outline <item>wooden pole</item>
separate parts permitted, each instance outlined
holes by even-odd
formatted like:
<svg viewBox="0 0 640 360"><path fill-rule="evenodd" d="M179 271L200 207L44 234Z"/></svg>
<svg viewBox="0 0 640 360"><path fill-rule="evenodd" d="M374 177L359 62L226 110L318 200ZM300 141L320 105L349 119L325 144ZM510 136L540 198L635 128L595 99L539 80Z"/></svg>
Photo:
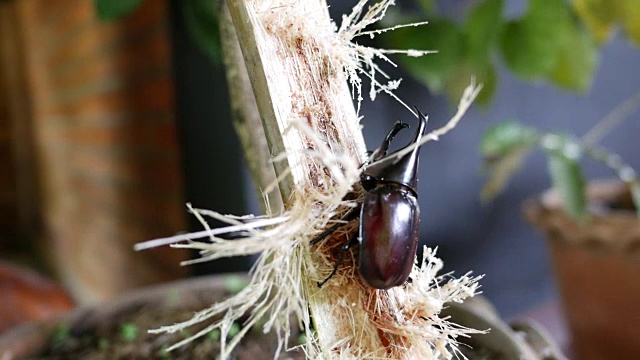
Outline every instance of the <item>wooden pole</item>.
<svg viewBox="0 0 640 360"><path fill-rule="evenodd" d="M352 159L355 164L362 164L366 149L347 83L347 77L314 35L313 27L320 32L333 31L326 4L324 0L291 1L284 7L269 8L270 1L258 0L228 0L229 6L269 145L271 155L283 154L284 161L274 163L277 175L281 178L280 190L286 208L297 196L303 197L311 192L321 191L323 186L324 168L314 157L304 156L304 150L315 145L303 133L290 126L294 121L303 121L315 131L330 149ZM321 348L329 350L342 339L354 336L354 331L358 332L363 344L376 343L375 348L383 348L372 324L366 324L367 315L363 307L340 307L335 304L362 304L367 293L353 275L339 287L332 287L332 291L320 291L315 282L308 281L305 285L312 317ZM356 320L358 328L362 322L369 330L355 329L353 322L344 321L348 318ZM367 336L375 338L362 339Z"/></svg>

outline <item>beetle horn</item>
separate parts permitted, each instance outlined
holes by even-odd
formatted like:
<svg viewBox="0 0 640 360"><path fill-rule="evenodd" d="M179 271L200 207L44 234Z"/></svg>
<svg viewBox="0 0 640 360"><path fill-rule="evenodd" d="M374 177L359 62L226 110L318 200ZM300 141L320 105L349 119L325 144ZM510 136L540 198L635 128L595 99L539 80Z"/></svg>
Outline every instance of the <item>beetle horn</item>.
<svg viewBox="0 0 640 360"><path fill-rule="evenodd" d="M427 123L426 117L418 110L419 125L416 130L413 140L404 148L386 156L365 168L363 175L372 177L379 181L396 183L404 185L414 191L417 185L417 173L419 161L419 156L420 146L416 146L408 153L398 158L396 154L420 142L424 134Z"/></svg>
<svg viewBox="0 0 640 360"><path fill-rule="evenodd" d="M417 184L417 175L419 164L419 154L421 146L417 145L421 141L426 129L427 121L426 117L416 108L418 114L419 124L417 128L413 139L406 147L397 151L401 151L412 146L414 146L412 150L398 159L395 165L398 169L396 175L397 179L395 181L409 187L415 191ZM391 154L390 157L394 155L395 154Z"/></svg>

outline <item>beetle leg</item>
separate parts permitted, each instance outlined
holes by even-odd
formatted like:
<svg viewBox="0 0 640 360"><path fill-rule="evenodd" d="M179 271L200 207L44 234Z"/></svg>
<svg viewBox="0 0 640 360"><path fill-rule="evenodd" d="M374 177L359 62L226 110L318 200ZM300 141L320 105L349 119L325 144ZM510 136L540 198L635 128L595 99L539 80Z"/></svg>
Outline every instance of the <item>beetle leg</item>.
<svg viewBox="0 0 640 360"><path fill-rule="evenodd" d="M342 219L342 220L346 222L340 222L335 224L328 229L324 231L315 238L311 240L310 245L314 245L321 241L325 238L330 235L334 232L339 228L347 224L358 217L360 213L360 207L358 206L347 213ZM338 257L334 266L334 268L328 277L322 281L317 283L319 288L326 283L330 278L334 276L343 260L346 253L357 241L357 234L355 237L341 247Z"/></svg>
<svg viewBox="0 0 640 360"><path fill-rule="evenodd" d="M371 162L376 161L382 158L387 155L388 149L393 139L397 134L400 131L405 128L407 128L410 126L408 124L401 121L396 121L393 128L389 132L385 137L381 146L372 153L371 158Z"/></svg>
<svg viewBox="0 0 640 360"><path fill-rule="evenodd" d="M342 226L346 225L346 223L340 223L342 222L334 224L332 227L324 231L312 240L311 239L310 245L312 246L323 240L325 238L330 235Z"/></svg>
<svg viewBox="0 0 640 360"><path fill-rule="evenodd" d="M310 245L312 246L318 243L341 227L348 224L349 222L353 220L359 215L360 211L360 207L353 208L344 218L340 219L347 222L340 222L335 224L328 229L324 231L315 238L311 240Z"/></svg>
<svg viewBox="0 0 640 360"><path fill-rule="evenodd" d="M334 267L332 271L328 276L327 278L320 282L318 282L318 287L320 288L321 287L336 274L339 267L343 261L346 253L351 247L352 246L358 242L357 240L357 236L356 236L348 242L341 246L340 252L336 261L334 265Z"/></svg>

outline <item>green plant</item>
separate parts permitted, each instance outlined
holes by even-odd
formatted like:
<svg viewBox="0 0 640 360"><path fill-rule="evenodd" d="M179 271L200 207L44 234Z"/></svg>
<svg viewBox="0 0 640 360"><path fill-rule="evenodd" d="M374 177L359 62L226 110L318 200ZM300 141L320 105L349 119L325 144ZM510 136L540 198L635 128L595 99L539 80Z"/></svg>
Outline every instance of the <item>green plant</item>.
<svg viewBox="0 0 640 360"><path fill-rule="evenodd" d="M107 350L110 346L110 343L108 339L104 338L99 338L98 341L97 345L99 349L103 350Z"/></svg>
<svg viewBox="0 0 640 360"><path fill-rule="evenodd" d="M234 322L235 323L232 323L228 331L228 336L227 334L228 339L231 339L240 333L241 329L240 325L238 323Z"/></svg>
<svg viewBox="0 0 640 360"><path fill-rule="evenodd" d="M164 344L163 344L157 353L158 358L163 359L167 359L171 358L171 355L169 351L168 350L168 345Z"/></svg>
<svg viewBox="0 0 640 360"><path fill-rule="evenodd" d="M132 342L137 338L139 334L139 330L137 326L135 324L131 323L126 323L121 325L120 330L120 334L123 340L124 340L128 342Z"/></svg>
<svg viewBox="0 0 640 360"><path fill-rule="evenodd" d="M223 282L224 280L224 286L227 291L233 295L237 294L248 285L248 281L244 278L240 276L234 275L229 275L224 277Z"/></svg>
<svg viewBox="0 0 640 360"><path fill-rule="evenodd" d="M496 65L501 59L512 73L529 81L545 80L563 89L583 92L589 89L598 64L599 47L608 41L615 29L621 28L631 42L640 46L640 0L529 0L526 12L516 19L507 19L504 15L505 0L478 0L459 24L438 14L437 7L434 0L417 0L418 5L429 22L427 26L405 28L385 33L382 38L388 48L434 49L438 54L424 57L402 57L398 60L411 76L422 83L435 93L446 93L453 102L458 100L473 75L484 89L477 99L478 104L486 105L490 102L497 87ZM182 0L180 4L185 23L191 38L214 62L219 63L221 58L220 36L215 2L206 0ZM129 15L143 4L143 0L94 0L96 12L99 19L106 22L117 21ZM414 15L400 11L392 22L408 23L417 21Z"/></svg>
<svg viewBox="0 0 640 360"><path fill-rule="evenodd" d="M94 6L99 19L102 21L109 22L119 20L119 19L128 15L135 10L142 4L143 0L121 0L117 1L107 0L94 0Z"/></svg>
<svg viewBox="0 0 640 360"><path fill-rule="evenodd" d="M51 334L51 342L53 348L58 348L64 346L64 344L71 336L71 326L67 323L64 322L57 325Z"/></svg>
<svg viewBox="0 0 640 360"><path fill-rule="evenodd" d="M548 169L553 188L560 193L563 209L577 221L582 222L588 219L584 175L580 165L580 160L587 156L610 167L629 186L637 213L640 219L640 179L631 166L627 164L616 154L610 152L595 143L604 134L592 131L581 139L574 136L555 132L542 132L534 128L522 125L513 119L493 126L486 131L480 145L480 151L484 158L489 177L481 192L481 199L486 200L491 199L501 192L510 178L521 166L525 158L535 149L541 149L547 156ZM605 118L603 124L621 121L621 116ZM633 99L635 104L640 100L640 94ZM603 129L597 125L594 130ZM629 105L629 101L621 105Z"/></svg>
<svg viewBox="0 0 640 360"><path fill-rule="evenodd" d="M529 81L543 80L565 89L584 92L588 90L598 65L599 46L609 40L613 31L619 26L633 43L640 46L640 0L528 0L528 8L523 15L515 19L506 19L504 13L505 0L478 0L460 24L438 15L434 0L420 0L418 2L429 21L428 25L420 27L409 27L385 34L384 41L396 48L435 49L439 54L417 58L405 57L397 59L411 75L435 93L445 92L450 99L458 99L469 78L474 75L484 88L478 99L479 104L489 104L497 85L496 68L500 58L513 74ZM396 15L405 18L402 22L409 22L412 15L401 13Z"/></svg>
<svg viewBox="0 0 640 360"><path fill-rule="evenodd" d="M211 341L215 343L217 343L220 339L220 330L216 328L217 329L213 329L207 333L207 338Z"/></svg>

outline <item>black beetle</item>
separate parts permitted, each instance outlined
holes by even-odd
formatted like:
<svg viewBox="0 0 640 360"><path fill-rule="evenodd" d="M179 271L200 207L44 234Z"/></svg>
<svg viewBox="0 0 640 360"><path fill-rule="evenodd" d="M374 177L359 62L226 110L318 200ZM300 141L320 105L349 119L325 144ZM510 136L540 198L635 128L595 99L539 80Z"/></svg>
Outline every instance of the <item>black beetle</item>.
<svg viewBox="0 0 640 360"><path fill-rule="evenodd" d="M359 274L364 283L375 289L387 289L405 283L412 269L418 243L420 211L416 191L420 146L416 146L408 153L398 158L397 154L401 149L387 156L389 145L397 133L409 125L397 121L385 138L381 146L372 153L361 174L361 185L367 193L362 204L350 212L343 218L347 223L359 216L360 220L358 236L342 246L332 273L324 280L318 283L319 288L335 274L349 248L356 243L360 244L358 264ZM419 125L411 142L405 148L419 143L424 134L427 121L424 115L419 112ZM341 221L328 229L311 241L312 245L320 241L346 223Z"/></svg>

